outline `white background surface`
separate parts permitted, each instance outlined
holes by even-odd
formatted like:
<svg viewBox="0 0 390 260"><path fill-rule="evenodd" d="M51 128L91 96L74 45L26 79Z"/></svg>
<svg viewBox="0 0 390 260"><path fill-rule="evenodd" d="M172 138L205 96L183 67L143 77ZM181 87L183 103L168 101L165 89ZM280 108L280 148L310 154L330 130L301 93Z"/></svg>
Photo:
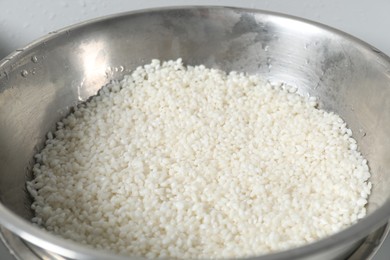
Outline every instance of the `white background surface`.
<svg viewBox="0 0 390 260"><path fill-rule="evenodd" d="M220 5L245 7L262 9L285 13L305 18L326 24L346 32L369 43L390 56L390 0L345 0L341 1L337 0L244 0L240 1L228 0L151 0L147 1L103 0L72 0L68 1L62 0L58 1L42 0L33 1L25 0L0 0L0 60L14 50L24 46L30 42L50 32L78 22L106 15L152 7L186 5ZM388 238L374 260L390 260L390 240ZM0 243L0 260L12 259Z"/></svg>

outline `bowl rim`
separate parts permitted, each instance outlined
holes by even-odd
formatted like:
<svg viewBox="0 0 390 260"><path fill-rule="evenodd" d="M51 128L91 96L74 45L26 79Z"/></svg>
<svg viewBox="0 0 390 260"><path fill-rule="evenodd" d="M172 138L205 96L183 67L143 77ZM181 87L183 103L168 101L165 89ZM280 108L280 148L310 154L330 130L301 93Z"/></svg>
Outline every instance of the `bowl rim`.
<svg viewBox="0 0 390 260"><path fill-rule="evenodd" d="M97 23L140 14L153 13L165 11L190 10L199 10L206 9L234 11L239 13L248 12L255 15L262 15L301 22L316 27L316 28L336 35L354 43L361 48L373 53L380 60L390 65L390 58L378 49L363 41L349 34L324 24L295 16L287 14L259 9L245 8L232 6L204 5L184 5L182 6L173 6L150 8L124 12L113 14L91 19L68 26L41 37L22 48L12 52L0 61L0 69L4 70L30 50L44 43L54 39L64 34L70 33L74 30ZM76 259L113 259L119 260L128 259L128 257L113 254L106 251L94 249L60 237L52 234L30 223L7 208L0 201L0 224L26 241L63 256ZM269 254L244 258L242 259L254 259L269 260L299 258L298 259L310 256L348 242L353 238L357 240L367 235L371 232L379 228L389 221L390 213L390 200L387 200L382 206L370 214L349 227L337 233L309 244L291 249ZM133 259L144 259L137 257L133 257Z"/></svg>

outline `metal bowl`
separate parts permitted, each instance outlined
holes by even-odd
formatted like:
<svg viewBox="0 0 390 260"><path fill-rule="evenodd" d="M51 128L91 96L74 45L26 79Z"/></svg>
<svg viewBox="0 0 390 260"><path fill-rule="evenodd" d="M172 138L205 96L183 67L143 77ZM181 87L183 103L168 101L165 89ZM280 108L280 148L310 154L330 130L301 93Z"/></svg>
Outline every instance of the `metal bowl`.
<svg viewBox="0 0 390 260"><path fill-rule="evenodd" d="M373 188L368 207L368 216L349 228L334 235L303 247L258 257L258 259L329 259L346 257L358 246L362 239L385 225L390 215L390 140L389 136L390 118L390 59L376 49L346 34L322 25L293 17L258 10L217 7L187 7L167 9L155 9L112 16L84 23L55 32L11 54L0 63L0 200L0 223L3 227L3 235L8 232L20 238L34 250L68 258L81 259L124 259L106 252L102 252L59 238L30 224L29 220L32 216L30 205L31 201L25 190L25 181L31 178L30 168L33 163L32 157L42 146L47 132L54 129L55 123L69 112L70 107L97 93L98 89L113 79L120 79L123 75L155 58L163 60L182 58L186 64L202 64L228 71L233 70L259 74L272 82L282 82L299 87L299 93L319 97L322 109L334 111L344 118L353 132L371 168Z"/></svg>

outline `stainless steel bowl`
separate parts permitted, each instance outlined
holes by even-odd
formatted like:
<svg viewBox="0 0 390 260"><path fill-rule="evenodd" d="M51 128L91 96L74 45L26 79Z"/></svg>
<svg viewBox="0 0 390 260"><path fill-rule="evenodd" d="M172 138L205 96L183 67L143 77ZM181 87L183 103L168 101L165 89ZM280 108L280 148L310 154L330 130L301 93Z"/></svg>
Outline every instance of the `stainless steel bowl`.
<svg viewBox="0 0 390 260"><path fill-rule="evenodd" d="M68 258L81 259L123 259L108 252L102 252L56 237L30 224L32 213L29 206L31 202L25 190L25 181L31 178L30 169L33 163L32 156L42 147L46 133L54 128L56 122L69 112L70 107L96 93L99 88L113 79L118 79L138 66L147 63L154 58L165 60L182 57L186 64L202 64L228 71L233 70L259 74L273 82L284 82L298 87L301 94L319 96L322 108L337 112L345 119L369 162L372 174L373 191L369 201L368 216L349 228L330 237L309 245L283 252L262 256L257 259L329 259L345 257L355 249L363 238L381 228L388 220L390 212L390 59L376 49L346 34L322 25L293 17L256 10L218 7L184 7L186 8L156 9L113 16L84 23L55 32L11 54L0 63L0 223L3 227L3 234L11 233L37 252L44 252Z"/></svg>

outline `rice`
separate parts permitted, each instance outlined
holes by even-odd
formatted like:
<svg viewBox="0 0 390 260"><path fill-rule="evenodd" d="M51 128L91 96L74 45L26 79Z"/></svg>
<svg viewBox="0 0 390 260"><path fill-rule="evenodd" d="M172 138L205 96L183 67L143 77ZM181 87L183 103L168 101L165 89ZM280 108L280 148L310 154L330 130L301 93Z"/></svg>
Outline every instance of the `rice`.
<svg viewBox="0 0 390 260"><path fill-rule="evenodd" d="M345 122L337 114L318 109L315 98L299 96L293 87L271 85L255 75L209 69L202 65L185 67L180 60L163 62L154 59L150 64L138 68L119 82L112 82L88 102L78 105L74 112L57 124L57 131L48 134L45 147L35 158L37 162L33 168L34 179L26 184L34 200L32 207L36 214L32 221L55 234L97 248L129 256L184 258L221 258L259 255L304 245L335 233L349 226L365 216L367 199L371 189L369 168Z"/></svg>

